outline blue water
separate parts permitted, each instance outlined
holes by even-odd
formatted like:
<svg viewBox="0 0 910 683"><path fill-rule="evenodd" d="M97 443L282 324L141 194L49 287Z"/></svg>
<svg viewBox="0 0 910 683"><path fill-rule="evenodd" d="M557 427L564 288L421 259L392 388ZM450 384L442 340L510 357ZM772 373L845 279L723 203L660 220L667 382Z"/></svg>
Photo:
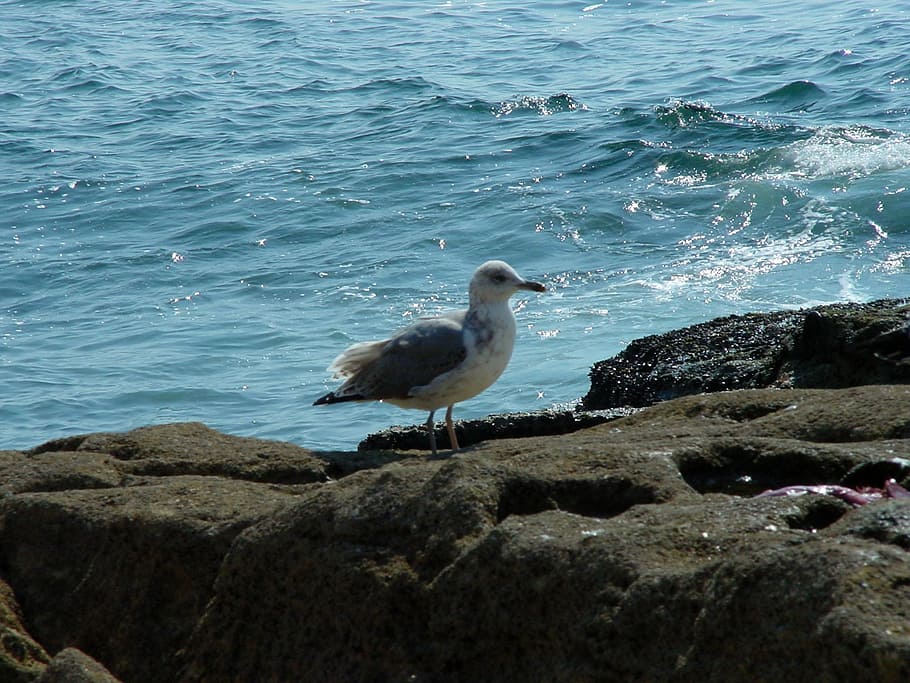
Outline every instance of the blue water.
<svg viewBox="0 0 910 683"><path fill-rule="evenodd" d="M517 298L519 336L511 365L495 387L456 408L456 418L565 405L587 392L589 365L620 352L631 339L723 315L910 294L910 11L905 0L614 2L268 2L201 1L128 3L0 1L0 448L28 448L55 436L195 419L228 432L288 440L313 448L352 449L365 434L392 425L422 422L426 416L385 405L310 406L332 384L324 368L347 343L381 337L417 316L464 305L466 282L479 262L501 257L551 290Z"/></svg>

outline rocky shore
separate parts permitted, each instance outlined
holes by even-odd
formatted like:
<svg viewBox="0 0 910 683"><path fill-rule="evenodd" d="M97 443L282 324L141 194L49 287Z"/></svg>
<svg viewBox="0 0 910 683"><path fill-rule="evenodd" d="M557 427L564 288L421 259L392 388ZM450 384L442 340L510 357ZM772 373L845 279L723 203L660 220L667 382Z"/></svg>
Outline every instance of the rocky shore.
<svg viewBox="0 0 910 683"><path fill-rule="evenodd" d="M230 436L192 422L54 440L27 451L0 451L0 681L190 682L215 681L910 681L910 499L877 495L889 480L910 489L910 302L895 300L726 318L638 341L591 370L592 387L578 413L493 417L484 425L460 423L468 448L453 456L426 457L405 428L370 437L356 453L319 452L284 443ZM822 484L847 485L872 499L864 506L817 492L756 498L765 489Z"/></svg>

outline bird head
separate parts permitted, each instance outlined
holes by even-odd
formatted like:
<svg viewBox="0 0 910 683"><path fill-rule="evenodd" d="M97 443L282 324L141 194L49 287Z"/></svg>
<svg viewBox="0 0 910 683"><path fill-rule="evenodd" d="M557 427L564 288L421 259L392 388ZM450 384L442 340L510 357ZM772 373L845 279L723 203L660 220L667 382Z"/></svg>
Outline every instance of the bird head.
<svg viewBox="0 0 910 683"><path fill-rule="evenodd" d="M545 287L540 283L523 279L509 264L498 260L492 260L486 262L477 268L471 280L469 288L469 295L472 304L501 301L505 301L513 294L519 290L526 290L538 292L545 292Z"/></svg>

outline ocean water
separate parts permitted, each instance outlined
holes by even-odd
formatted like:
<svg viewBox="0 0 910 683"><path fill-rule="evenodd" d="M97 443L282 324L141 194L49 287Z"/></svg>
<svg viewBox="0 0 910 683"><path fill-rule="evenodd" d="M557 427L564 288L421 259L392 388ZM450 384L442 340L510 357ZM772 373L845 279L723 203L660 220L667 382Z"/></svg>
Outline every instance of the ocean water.
<svg viewBox="0 0 910 683"><path fill-rule="evenodd" d="M492 389L456 407L456 418L565 405L587 392L589 365L620 352L630 340L722 315L910 295L910 8L904 0L778 1L471 2L339 1L85 3L20 0L0 4L0 448L28 448L55 436L195 419L231 433L281 439L320 449L351 449L368 433L391 425L421 423L426 415L381 404L312 407L312 401L334 385L324 368L348 343L381 337L418 316L464 305L470 273L484 260L501 257L551 291L516 298L519 333L511 365Z"/></svg>

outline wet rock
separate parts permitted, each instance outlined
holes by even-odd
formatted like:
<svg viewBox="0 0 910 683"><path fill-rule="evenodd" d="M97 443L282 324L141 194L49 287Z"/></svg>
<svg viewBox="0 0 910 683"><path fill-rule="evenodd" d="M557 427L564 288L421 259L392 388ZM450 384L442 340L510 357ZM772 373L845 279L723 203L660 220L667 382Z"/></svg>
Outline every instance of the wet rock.
<svg viewBox="0 0 910 683"><path fill-rule="evenodd" d="M837 304L809 310L750 314L720 318L679 330L635 340L617 356L595 364L590 372L591 388L582 401L582 408L591 410L631 406L641 407L681 396L738 389L770 387L793 388L838 388L870 384L910 383L910 299L893 299L861 304Z"/></svg>
<svg viewBox="0 0 910 683"><path fill-rule="evenodd" d="M618 408L612 410L596 411L550 410L493 415L480 419L455 421L455 431L460 446L464 447L494 439L555 435L570 433L630 414L635 410L630 408ZM358 450L430 450L427 431L423 425L398 426L367 436L358 446ZM445 424L436 423L436 439L441 448L449 442Z"/></svg>
<svg viewBox="0 0 910 683"><path fill-rule="evenodd" d="M760 313L719 318L693 326L636 340L616 357L595 364L590 372L591 386L577 410L547 410L491 416L477 420L456 421L455 428L460 444L466 446L492 439L565 434L622 416L640 408L682 396L750 388L841 388L871 384L910 383L910 299L891 299L862 304L836 304L809 310ZM428 439L423 425L398 426L367 436L359 445L358 450L428 450ZM446 444L449 440L443 424L436 424L437 443Z"/></svg>

